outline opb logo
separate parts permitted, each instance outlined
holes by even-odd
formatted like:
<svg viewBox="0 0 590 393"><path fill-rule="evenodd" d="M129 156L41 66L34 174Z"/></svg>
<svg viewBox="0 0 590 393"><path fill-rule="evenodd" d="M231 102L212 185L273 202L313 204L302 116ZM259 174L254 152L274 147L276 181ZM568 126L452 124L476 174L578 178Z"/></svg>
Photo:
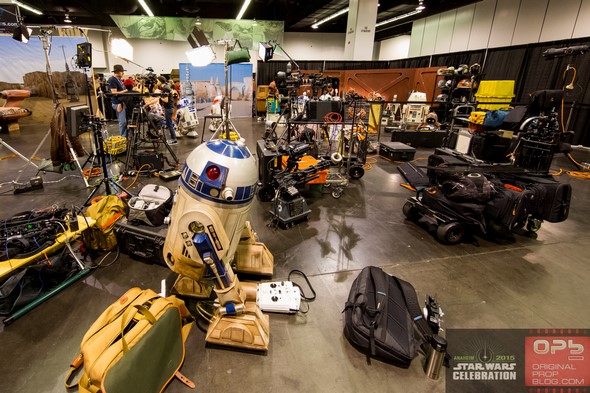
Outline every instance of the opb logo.
<svg viewBox="0 0 590 393"><path fill-rule="evenodd" d="M536 339L533 343L533 350L535 354L544 355L549 353L553 355L566 351L568 360L584 360L584 356L582 356L585 349L583 344L577 343L572 339L565 340L563 339Z"/></svg>

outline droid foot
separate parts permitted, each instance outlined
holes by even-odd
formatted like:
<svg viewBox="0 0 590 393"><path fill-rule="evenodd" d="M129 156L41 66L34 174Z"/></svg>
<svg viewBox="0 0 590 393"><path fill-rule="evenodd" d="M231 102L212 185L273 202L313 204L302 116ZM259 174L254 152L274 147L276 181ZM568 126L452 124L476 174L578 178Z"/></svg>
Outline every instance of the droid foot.
<svg viewBox="0 0 590 393"><path fill-rule="evenodd" d="M244 313L239 315L220 315L218 310L215 315L208 329L205 341L209 344L217 346L226 346L248 350L259 351L267 351L269 340L269 317L263 314L257 305L253 303L246 303L246 308Z"/></svg>

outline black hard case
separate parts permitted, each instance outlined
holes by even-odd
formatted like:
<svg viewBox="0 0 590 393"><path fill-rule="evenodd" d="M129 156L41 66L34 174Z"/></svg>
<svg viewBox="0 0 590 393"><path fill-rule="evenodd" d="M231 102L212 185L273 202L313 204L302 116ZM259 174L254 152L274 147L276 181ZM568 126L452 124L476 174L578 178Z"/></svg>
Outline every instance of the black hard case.
<svg viewBox="0 0 590 393"><path fill-rule="evenodd" d="M380 142L379 155L394 161L410 161L414 159L416 149L412 147L402 143L398 142Z"/></svg>
<svg viewBox="0 0 590 393"><path fill-rule="evenodd" d="M115 225L115 232L121 252L149 263L155 263L163 266L167 266L164 260L163 251L163 247L168 228L166 225L156 227L145 225L139 225L126 219L120 219Z"/></svg>

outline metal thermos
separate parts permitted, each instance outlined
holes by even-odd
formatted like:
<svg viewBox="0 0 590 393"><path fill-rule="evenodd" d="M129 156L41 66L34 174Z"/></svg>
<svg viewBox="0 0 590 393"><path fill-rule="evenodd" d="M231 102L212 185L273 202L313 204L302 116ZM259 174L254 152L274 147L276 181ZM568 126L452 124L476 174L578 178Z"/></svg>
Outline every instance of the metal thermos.
<svg viewBox="0 0 590 393"><path fill-rule="evenodd" d="M434 379L434 380L438 379L440 375L441 369L446 353L447 347L447 343L446 339L436 334L432 338L431 342L431 346L425 363L424 370L428 378Z"/></svg>

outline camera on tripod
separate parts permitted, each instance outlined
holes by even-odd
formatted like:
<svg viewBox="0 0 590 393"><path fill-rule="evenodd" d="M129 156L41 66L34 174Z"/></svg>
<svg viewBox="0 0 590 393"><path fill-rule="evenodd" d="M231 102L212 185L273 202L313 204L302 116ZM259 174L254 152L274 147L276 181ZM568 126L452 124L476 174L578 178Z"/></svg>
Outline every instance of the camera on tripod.
<svg viewBox="0 0 590 393"><path fill-rule="evenodd" d="M146 67L146 73L140 75L139 78L142 82L143 86L144 86L150 90L157 84L157 76L153 71L152 67L148 67L147 69Z"/></svg>
<svg viewBox="0 0 590 393"><path fill-rule="evenodd" d="M297 95L297 91L302 83L302 79L301 74L297 72L293 73L287 73L283 71L279 71L276 75L276 82L279 93L285 96L290 95Z"/></svg>

